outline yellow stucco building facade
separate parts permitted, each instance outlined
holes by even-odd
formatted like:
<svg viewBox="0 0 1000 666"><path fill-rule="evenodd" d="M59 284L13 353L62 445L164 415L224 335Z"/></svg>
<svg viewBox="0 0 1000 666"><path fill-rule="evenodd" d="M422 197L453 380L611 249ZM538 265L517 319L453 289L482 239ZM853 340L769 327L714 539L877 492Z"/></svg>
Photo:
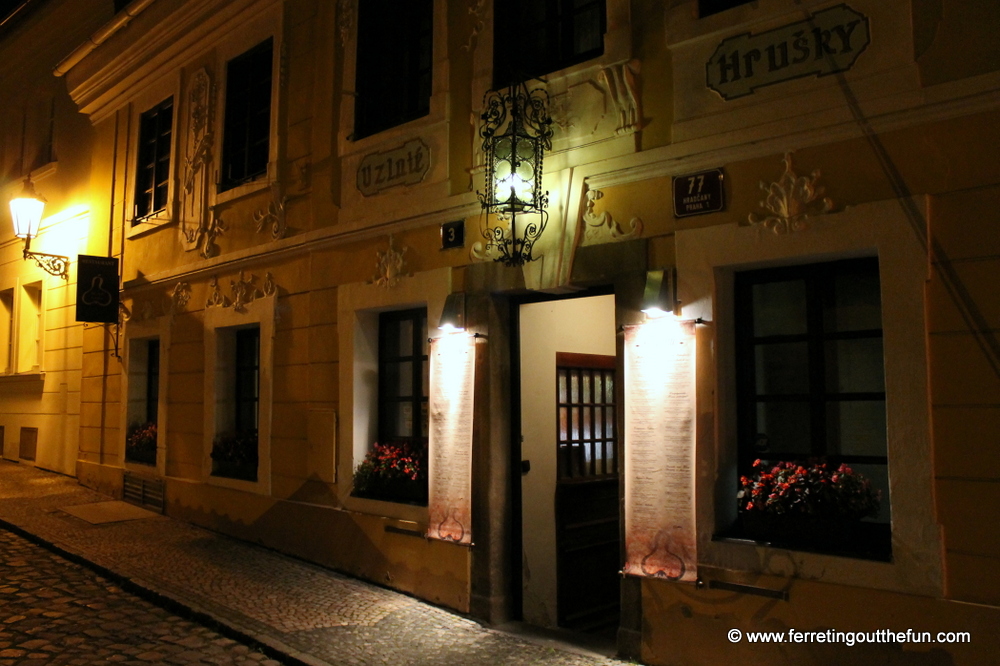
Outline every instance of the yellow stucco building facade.
<svg viewBox="0 0 1000 666"><path fill-rule="evenodd" d="M394 12L366 0L37 0L1 29L4 193L13 197L27 175L49 202L33 249L69 257L66 280L22 257L23 243L5 226L0 242L0 416L3 457L75 476L86 486L158 506L166 514L367 579L491 623L511 620L613 635L621 653L651 664L709 664L738 660L790 663L992 663L1000 611L1000 541L987 510L1000 503L1000 310L998 304L1000 149L1000 7L971 0L758 0L751 2L612 0L564 3L540 17L524 2L425 0ZM691 582L655 572L619 573L642 540L633 521L643 481L664 478L635 453L628 329L641 324L648 272L665 271L677 318L696 322L687 480L670 495L691 548L681 555ZM437 378L427 343L453 294L463 294L465 328L476 333L467 498L472 544L430 538L435 497L407 501L360 490L354 476L378 442L410 446L423 469L434 458ZM490 190L483 138L486 93L530 77L527 88L546 90L552 135L543 159L547 222L523 267L497 263L479 193ZM880 510L840 540L754 536L743 527L738 488L755 460L844 463L863 473L880 496ZM82 323L74 318L79 254L119 259L121 315L117 324ZM729 631L970 632L971 642L753 644L731 640Z"/></svg>

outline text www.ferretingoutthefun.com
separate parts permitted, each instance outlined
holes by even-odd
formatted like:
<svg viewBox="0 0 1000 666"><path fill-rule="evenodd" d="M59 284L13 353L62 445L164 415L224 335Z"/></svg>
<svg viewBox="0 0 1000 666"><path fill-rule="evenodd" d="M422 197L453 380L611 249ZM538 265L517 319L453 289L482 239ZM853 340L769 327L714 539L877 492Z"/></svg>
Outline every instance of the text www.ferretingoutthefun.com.
<svg viewBox="0 0 1000 666"><path fill-rule="evenodd" d="M728 633L729 642L736 643L744 641L748 643L839 643L851 646L858 644L912 643L971 643L971 632L919 632L908 629L904 631L896 631L887 629L863 632L846 632L829 629L824 631L801 631L792 629L782 632L744 632L738 629L731 629Z"/></svg>

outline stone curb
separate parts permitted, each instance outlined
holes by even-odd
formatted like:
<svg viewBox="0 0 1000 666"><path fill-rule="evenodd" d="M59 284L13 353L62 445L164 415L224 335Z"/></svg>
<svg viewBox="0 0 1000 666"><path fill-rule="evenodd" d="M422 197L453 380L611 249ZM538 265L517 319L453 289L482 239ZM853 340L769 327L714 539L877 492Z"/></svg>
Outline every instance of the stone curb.
<svg viewBox="0 0 1000 666"><path fill-rule="evenodd" d="M246 644L273 659L290 666L335 666L330 663L296 649L275 638L240 626L238 622L159 589L151 583L119 573L90 559L85 555L42 537L0 517L0 527L13 533L65 559L90 570L99 575L110 580L127 592L135 595L171 613L206 626L224 637Z"/></svg>

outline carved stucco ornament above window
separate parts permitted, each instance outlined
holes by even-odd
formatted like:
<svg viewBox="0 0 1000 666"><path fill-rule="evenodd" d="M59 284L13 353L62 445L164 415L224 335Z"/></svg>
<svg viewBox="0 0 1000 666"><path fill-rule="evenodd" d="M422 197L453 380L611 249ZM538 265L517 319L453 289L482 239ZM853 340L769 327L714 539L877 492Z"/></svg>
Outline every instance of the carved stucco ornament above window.
<svg viewBox="0 0 1000 666"><path fill-rule="evenodd" d="M599 75L599 79L607 89L618 116L618 122L615 133L618 137L640 131L642 119L639 91L637 77L638 61L618 63L602 69Z"/></svg>
<svg viewBox="0 0 1000 666"><path fill-rule="evenodd" d="M337 5L337 26L341 47L344 48L352 36L354 31L355 19L355 0L338 0Z"/></svg>
<svg viewBox="0 0 1000 666"><path fill-rule="evenodd" d="M604 196L600 190L593 189L586 192L586 209L582 215L586 228L582 245L593 245L634 239L642 235L643 223L638 217L632 217L629 222L627 231L623 231L620 224L614 220L609 212L595 213L594 208L595 202Z"/></svg>
<svg viewBox="0 0 1000 666"><path fill-rule="evenodd" d="M191 287L189 283L185 282L179 282L174 287L166 299L165 312L171 318L176 314L184 310L191 297Z"/></svg>
<svg viewBox="0 0 1000 666"><path fill-rule="evenodd" d="M759 229L766 228L779 235L808 228L807 217L829 213L833 207L833 202L828 198L821 198L825 189L817 183L821 175L819 169L814 170L808 177L795 175L792 163L792 152L786 152L783 160L785 169L779 180L768 185L761 181L760 187L768 196L760 202L760 207L765 209L771 214L759 216L755 213L749 213L748 220L750 225Z"/></svg>
<svg viewBox="0 0 1000 666"><path fill-rule="evenodd" d="M402 245L398 251L394 246L394 239L390 233L388 250L376 252L378 259L376 266L376 275L370 283L389 289L396 286L401 278L408 276L404 272L404 255L408 248Z"/></svg>
<svg viewBox="0 0 1000 666"><path fill-rule="evenodd" d="M279 240L285 237L287 230L285 211L287 198L283 193L279 183L275 182L270 185L271 199L265 208L259 209L253 213L253 219L258 233L269 233L272 240Z"/></svg>
<svg viewBox="0 0 1000 666"><path fill-rule="evenodd" d="M255 284L257 277L253 274L248 275L241 269L238 274L238 279L230 281L232 299L222 294L217 275L209 282L210 294L206 302L206 308L217 307L232 307L236 312L244 313L249 305L259 298L272 296L278 293L278 288L271 273L267 271L262 287L258 288Z"/></svg>
<svg viewBox="0 0 1000 666"><path fill-rule="evenodd" d="M182 229L188 250L198 250L200 256L207 259L219 254L219 247L215 244L215 240L224 233L227 228L221 218L217 217L213 211L209 221L203 220L197 228L191 229Z"/></svg>
<svg viewBox="0 0 1000 666"><path fill-rule="evenodd" d="M228 307L230 303L229 299L222 294L219 285L217 275L211 279L209 286L210 292L206 302L205 308L218 307Z"/></svg>

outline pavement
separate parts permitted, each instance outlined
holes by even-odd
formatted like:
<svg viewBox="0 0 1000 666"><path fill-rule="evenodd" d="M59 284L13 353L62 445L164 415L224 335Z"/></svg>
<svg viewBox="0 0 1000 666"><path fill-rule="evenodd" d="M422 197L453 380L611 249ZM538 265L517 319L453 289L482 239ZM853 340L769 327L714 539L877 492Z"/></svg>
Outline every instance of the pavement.
<svg viewBox="0 0 1000 666"><path fill-rule="evenodd" d="M584 648L557 634L496 629L420 600L164 516L136 509L80 485L75 479L8 461L0 461L0 526L91 572L98 582L82 586L114 595L134 593L152 607L170 612L166 620L150 614L145 607L134 611L108 610L112 619L97 617L95 627L71 622L66 610L88 605L64 594L75 587L47 570L44 558L9 556L26 546L0 541L0 646L9 630L30 619L33 636L59 626L62 633L90 629L109 634L100 638L85 633L71 638L89 645L106 638L115 640L98 646L107 653L94 662L78 655L74 664L122 662L155 663L280 663L298 666L401 664L420 666L471 664L586 666L626 664L610 657L606 649ZM150 635L174 637L170 644L187 643L182 658L160 644L131 644L115 636L123 613L129 619L147 612ZM38 596L32 590L41 585L49 595L21 614L4 604L4 589L21 600ZM40 579L29 579L27 592L6 579L25 580L17 575L20 560L34 562L28 569L41 569ZM44 663L54 652L29 648L21 657L25 663ZM108 599L93 602L106 609ZM57 600L67 608L51 608ZM10 616L22 618L5 625ZM45 612L64 613L51 618Z"/></svg>

